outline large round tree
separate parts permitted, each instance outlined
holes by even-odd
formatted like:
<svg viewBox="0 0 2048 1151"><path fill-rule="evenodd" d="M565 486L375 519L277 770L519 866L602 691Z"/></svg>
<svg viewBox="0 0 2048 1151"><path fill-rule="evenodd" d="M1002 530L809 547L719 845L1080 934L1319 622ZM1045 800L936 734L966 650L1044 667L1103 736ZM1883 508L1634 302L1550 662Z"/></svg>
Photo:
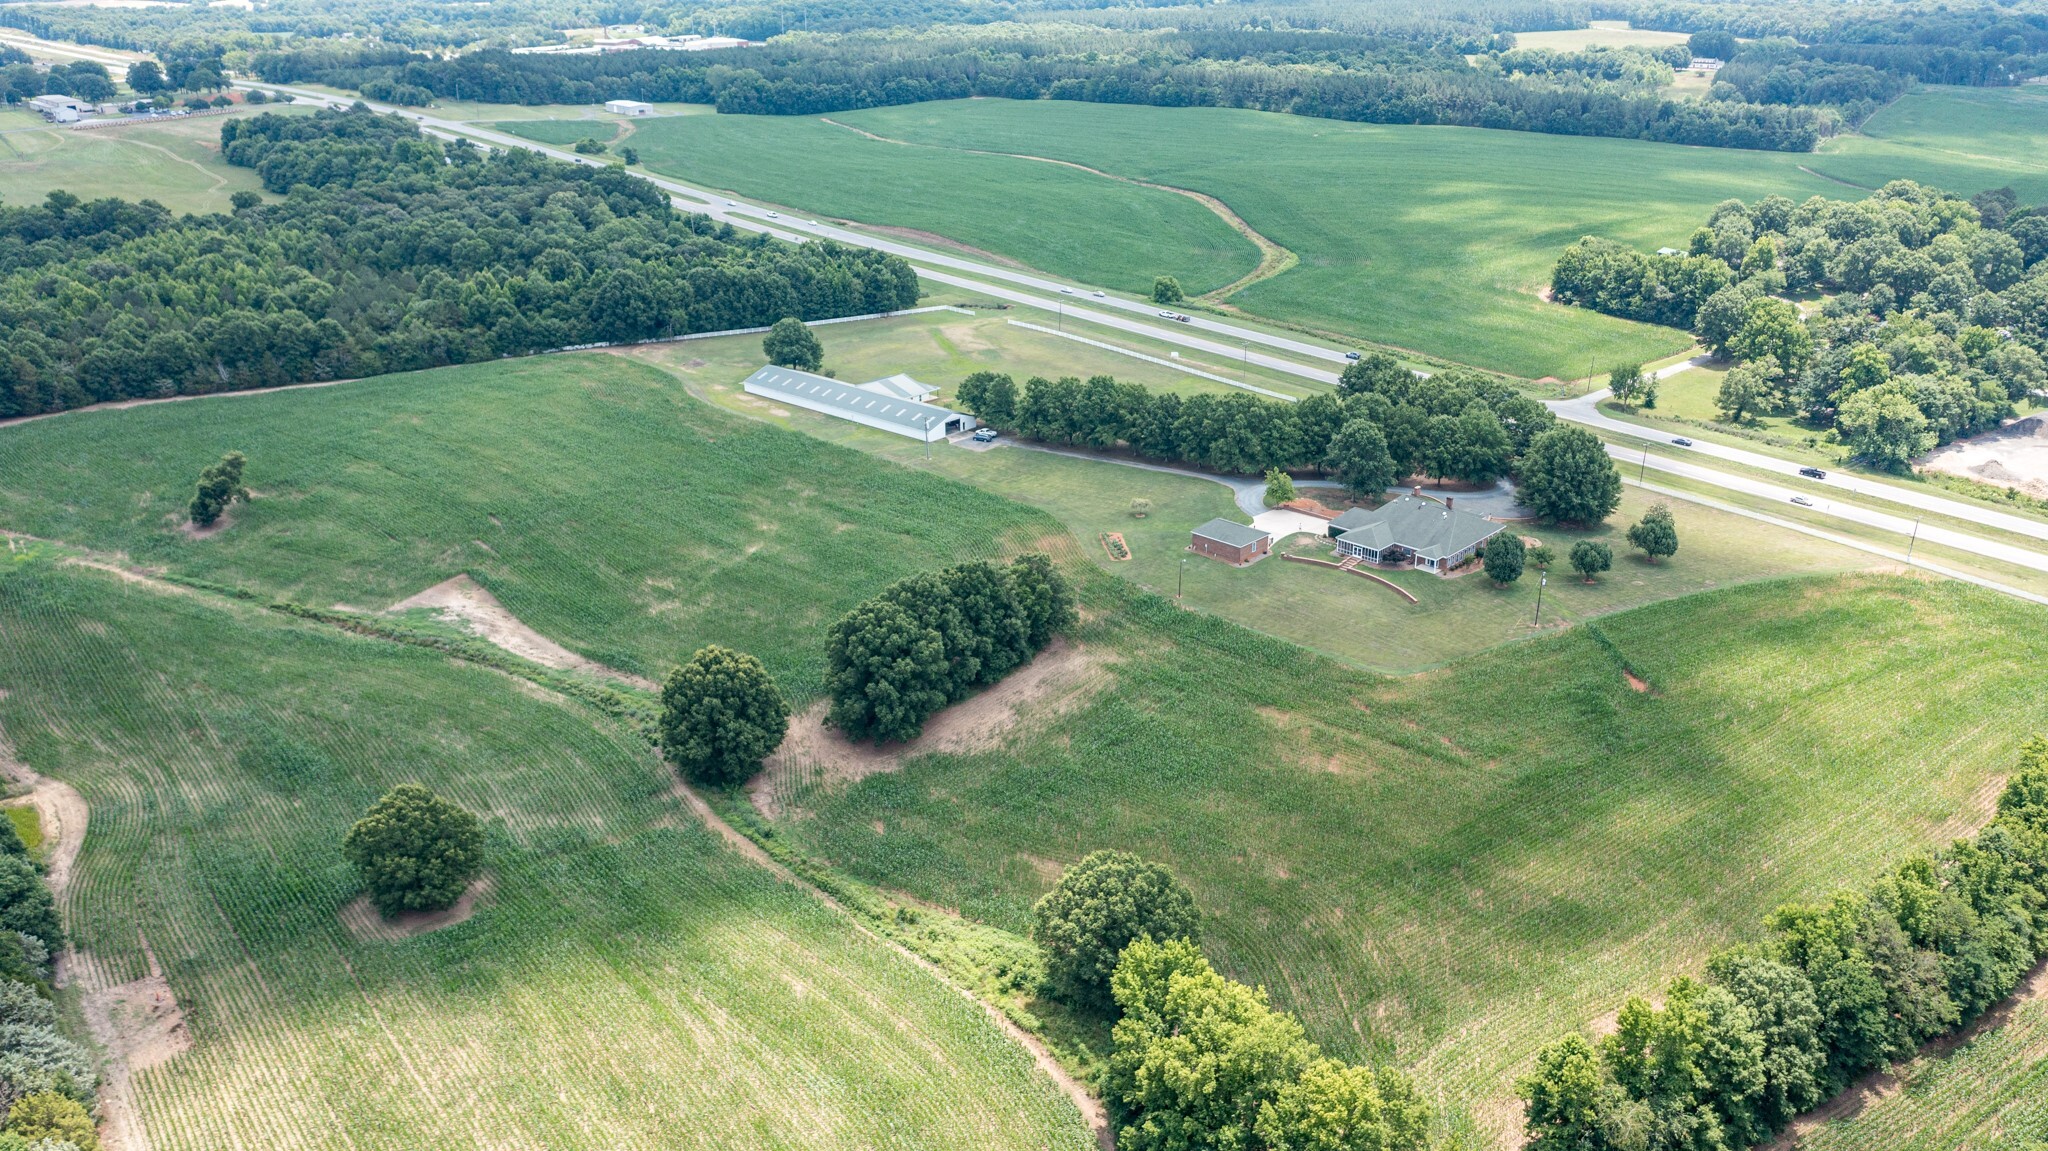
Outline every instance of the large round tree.
<svg viewBox="0 0 2048 1151"><path fill-rule="evenodd" d="M775 322L763 342L764 351L772 364L812 371L820 370L823 360L822 346L814 333L798 318L786 317Z"/></svg>
<svg viewBox="0 0 2048 1151"><path fill-rule="evenodd" d="M1535 438L1521 466L1518 499L1544 520L1571 523L1595 523L1603 520L1619 506L1622 480L1602 441L1591 432L1575 427L1557 427Z"/></svg>
<svg viewBox="0 0 2048 1151"><path fill-rule="evenodd" d="M415 783L394 787L350 830L343 844L344 855L358 870L373 903L384 917L407 911L436 910L452 906L483 867L483 833L478 819L471 813Z"/></svg>
<svg viewBox="0 0 2048 1151"><path fill-rule="evenodd" d="M1166 867L1125 852L1096 851L1066 870L1058 884L1034 908L1031 935L1045 953L1048 981L1058 997L1103 1012L1113 1007L1109 980L1124 949L1135 940L1195 939L1199 933L1199 915L1191 893Z"/></svg>
<svg viewBox="0 0 2048 1151"><path fill-rule="evenodd" d="M758 771L764 758L778 747L788 731L789 708L775 681L754 656L716 646L706 646L669 674L662 688L659 727L662 750L694 782L714 786L727 786L744 782Z"/></svg>

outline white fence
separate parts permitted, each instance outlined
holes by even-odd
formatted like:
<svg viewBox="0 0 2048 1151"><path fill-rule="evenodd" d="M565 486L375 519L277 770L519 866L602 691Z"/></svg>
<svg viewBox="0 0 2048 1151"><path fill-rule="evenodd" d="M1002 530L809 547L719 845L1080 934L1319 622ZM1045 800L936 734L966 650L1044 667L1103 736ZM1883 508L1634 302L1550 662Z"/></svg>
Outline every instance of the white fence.
<svg viewBox="0 0 2048 1151"><path fill-rule="evenodd" d="M1070 340L1125 356L1177 370L1181 372L1286 402L1298 402L1298 397L1257 386L1191 367L1176 361L1154 356L1131 349L1017 319L1012 319L1007 322L1012 325Z"/></svg>

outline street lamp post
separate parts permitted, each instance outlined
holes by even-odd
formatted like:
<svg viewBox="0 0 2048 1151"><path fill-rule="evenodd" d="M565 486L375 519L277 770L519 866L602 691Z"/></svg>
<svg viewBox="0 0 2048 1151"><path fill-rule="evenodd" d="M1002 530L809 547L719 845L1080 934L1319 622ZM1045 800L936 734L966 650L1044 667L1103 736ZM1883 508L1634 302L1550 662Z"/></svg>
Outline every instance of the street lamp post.
<svg viewBox="0 0 2048 1151"><path fill-rule="evenodd" d="M1917 543L1917 534L1921 521L1916 517L1911 538L1909 540L1909 548L1906 559L1906 563L1910 566L1912 562L1913 550Z"/></svg>

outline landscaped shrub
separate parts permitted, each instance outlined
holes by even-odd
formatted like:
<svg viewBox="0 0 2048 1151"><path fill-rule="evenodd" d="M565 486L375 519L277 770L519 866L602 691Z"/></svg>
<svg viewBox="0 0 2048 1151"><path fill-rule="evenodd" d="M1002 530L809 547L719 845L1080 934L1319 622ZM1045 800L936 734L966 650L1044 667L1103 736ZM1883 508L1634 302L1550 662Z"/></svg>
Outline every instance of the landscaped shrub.
<svg viewBox="0 0 2048 1151"><path fill-rule="evenodd" d="M344 856L357 867L374 906L387 917L406 911L435 910L453 905L483 866L483 834L476 816L418 784L407 784L393 788L351 829L343 843Z"/></svg>
<svg viewBox="0 0 2048 1151"><path fill-rule="evenodd" d="M1704 983L1681 977L1668 988L1661 1008L1635 997L1621 1009L1615 1033L1595 1044L1574 1033L1539 1052L1535 1071L1519 1083L1531 1148L1597 1151L1635 1147L1746 1147L1768 1140L1798 1114L1887 1063L1910 1057L1920 1045L1972 1020L2013 991L2030 968L2048 954L2048 741L2035 736L1999 800L1996 817L1979 835L1891 868L1866 891L1837 893L1824 901L1783 906L1767 917L1764 943L1713 957Z"/></svg>
<svg viewBox="0 0 2048 1151"><path fill-rule="evenodd" d="M1010 673L1072 622L1074 612L1069 584L1046 556L1034 553L1017 558L1006 570L978 561L905 578L856 607L833 626L828 643L828 685L833 701L827 720L851 737L899 741L917 738L927 716Z"/></svg>
<svg viewBox="0 0 2048 1151"><path fill-rule="evenodd" d="M788 729L789 707L776 683L759 661L750 655L710 645L670 672L661 690L660 744L667 757L693 781L712 786L728 786L744 782L759 771L763 759L780 745Z"/></svg>
<svg viewBox="0 0 2048 1151"><path fill-rule="evenodd" d="M1047 981L1056 996L1089 1008L1106 1011L1112 1007L1111 978L1121 954L1134 940L1199 939L1199 914L1190 891L1165 867L1126 852L1096 851L1065 870L1058 884L1034 906L1031 936L1045 952Z"/></svg>

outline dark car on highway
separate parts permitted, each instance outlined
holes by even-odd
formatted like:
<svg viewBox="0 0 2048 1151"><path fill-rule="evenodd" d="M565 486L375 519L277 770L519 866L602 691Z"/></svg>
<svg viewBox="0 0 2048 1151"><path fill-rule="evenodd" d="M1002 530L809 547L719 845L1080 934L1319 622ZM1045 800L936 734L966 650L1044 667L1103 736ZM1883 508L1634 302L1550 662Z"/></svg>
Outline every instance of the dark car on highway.
<svg viewBox="0 0 2048 1151"><path fill-rule="evenodd" d="M1825 471L1816 467L1809 466L1800 468L1798 474L1805 477L1817 480L1823 480L1827 477Z"/></svg>

